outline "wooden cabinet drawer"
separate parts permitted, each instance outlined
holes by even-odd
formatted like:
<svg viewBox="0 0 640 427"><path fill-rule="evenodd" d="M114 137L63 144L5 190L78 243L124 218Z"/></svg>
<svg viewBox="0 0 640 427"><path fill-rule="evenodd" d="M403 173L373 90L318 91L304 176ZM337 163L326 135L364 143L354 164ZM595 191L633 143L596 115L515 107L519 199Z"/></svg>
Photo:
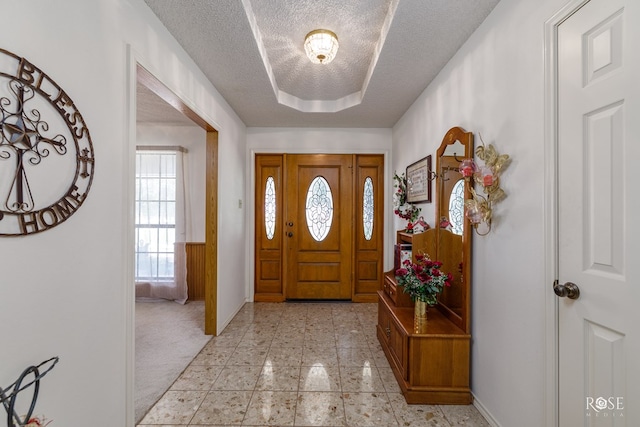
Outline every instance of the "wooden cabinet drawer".
<svg viewBox="0 0 640 427"><path fill-rule="evenodd" d="M395 306L400 307L413 307L414 304L409 295L403 292L402 288L398 286L394 276L393 272L388 272L385 274L385 278L383 287L384 291L389 297Z"/></svg>
<svg viewBox="0 0 640 427"><path fill-rule="evenodd" d="M398 291L396 283L394 281L393 282L389 276L385 276L384 286L384 290L385 292L393 302L393 303L397 305L397 291Z"/></svg>

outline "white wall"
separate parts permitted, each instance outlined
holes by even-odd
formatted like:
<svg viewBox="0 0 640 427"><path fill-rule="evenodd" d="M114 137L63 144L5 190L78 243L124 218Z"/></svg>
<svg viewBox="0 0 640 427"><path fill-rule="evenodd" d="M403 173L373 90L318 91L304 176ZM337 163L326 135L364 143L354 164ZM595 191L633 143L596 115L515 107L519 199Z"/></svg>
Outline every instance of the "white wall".
<svg viewBox="0 0 640 427"><path fill-rule="evenodd" d="M221 185L219 191L219 252L218 266L219 302L218 323L223 325L244 301L244 289L236 278L243 269L245 230L242 216L230 209L244 193L245 126L141 0L67 0L63 2L33 0L3 2L2 47L26 58L44 71L67 92L83 116L91 133L96 159L93 186L83 206L68 220L55 228L31 236L0 239L0 324L5 335L0 350L0 386L12 383L24 368L55 355L60 356L60 364L42 380L36 412L54 420L54 424L72 426L82 423L107 427L133 425L132 380L133 293L132 193L135 122L132 114L135 80L129 78L135 68L130 59L139 61L185 101L189 106L219 130L219 150Z"/></svg>
<svg viewBox="0 0 640 427"><path fill-rule="evenodd" d="M406 165L430 152L434 154L448 128L459 126L475 134L477 147L481 135L486 144L493 143L499 152L509 154L513 160L502 176L501 183L508 196L495 207L494 228L487 237L474 236L473 246L472 337L472 389L478 404L494 422L504 426L546 426L550 419L545 395L553 380L546 373L545 346L545 290L549 283L545 283L544 174L544 23L565 4L565 0L502 0L481 26L419 98L393 129L393 156L395 169L403 170Z"/></svg>
<svg viewBox="0 0 640 427"><path fill-rule="evenodd" d="M185 161L185 171L187 187L187 196L189 203L188 215L189 214L186 238L187 242L205 242L205 201L206 167L205 163L206 149L206 131L197 126L179 126L156 124L137 124L136 144L140 146L182 146L188 150L184 157Z"/></svg>

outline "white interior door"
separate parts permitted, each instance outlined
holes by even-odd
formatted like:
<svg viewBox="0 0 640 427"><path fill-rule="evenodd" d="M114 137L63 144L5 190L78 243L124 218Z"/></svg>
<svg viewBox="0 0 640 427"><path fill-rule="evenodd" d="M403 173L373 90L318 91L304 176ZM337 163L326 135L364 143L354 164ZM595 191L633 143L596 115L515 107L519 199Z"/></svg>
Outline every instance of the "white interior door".
<svg viewBox="0 0 640 427"><path fill-rule="evenodd" d="M558 294L570 290L567 282L575 283L580 291L578 299L559 298L559 426L640 426L640 247L640 190L632 180L640 153L635 125L640 124L640 31L640 0L590 0L558 26L558 227L559 285L555 289Z"/></svg>

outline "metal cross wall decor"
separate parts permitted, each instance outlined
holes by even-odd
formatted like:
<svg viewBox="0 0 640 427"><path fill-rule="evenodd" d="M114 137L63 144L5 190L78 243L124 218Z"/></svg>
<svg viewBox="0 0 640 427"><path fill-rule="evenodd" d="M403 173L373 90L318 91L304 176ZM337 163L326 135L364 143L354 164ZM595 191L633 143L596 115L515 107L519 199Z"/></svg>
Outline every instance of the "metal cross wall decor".
<svg viewBox="0 0 640 427"><path fill-rule="evenodd" d="M4 49L0 49L0 236L19 236L45 231L63 222L76 212L86 198L93 179L95 158L90 134L82 116L64 90L41 70L28 61Z"/></svg>

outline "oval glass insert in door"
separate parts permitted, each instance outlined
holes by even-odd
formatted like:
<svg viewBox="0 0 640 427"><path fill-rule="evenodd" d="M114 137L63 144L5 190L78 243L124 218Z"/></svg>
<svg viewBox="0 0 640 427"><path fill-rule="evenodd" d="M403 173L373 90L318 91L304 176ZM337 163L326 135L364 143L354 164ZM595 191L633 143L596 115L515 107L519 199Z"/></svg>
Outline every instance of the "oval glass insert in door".
<svg viewBox="0 0 640 427"><path fill-rule="evenodd" d="M273 177L269 176L266 181L264 198L265 198L264 204L265 214L264 213L265 228L267 239L271 240L274 238L276 225L276 195L275 182Z"/></svg>
<svg viewBox="0 0 640 427"><path fill-rule="evenodd" d="M321 241L325 239L329 233L333 218L333 196L329 185L326 179L321 176L317 176L312 181L308 189L305 207L307 225L310 233L316 241Z"/></svg>
<svg viewBox="0 0 640 427"><path fill-rule="evenodd" d="M374 192L373 181L371 177L367 177L364 182L363 201L363 224L364 236L366 240L371 240L373 235L374 217Z"/></svg>

